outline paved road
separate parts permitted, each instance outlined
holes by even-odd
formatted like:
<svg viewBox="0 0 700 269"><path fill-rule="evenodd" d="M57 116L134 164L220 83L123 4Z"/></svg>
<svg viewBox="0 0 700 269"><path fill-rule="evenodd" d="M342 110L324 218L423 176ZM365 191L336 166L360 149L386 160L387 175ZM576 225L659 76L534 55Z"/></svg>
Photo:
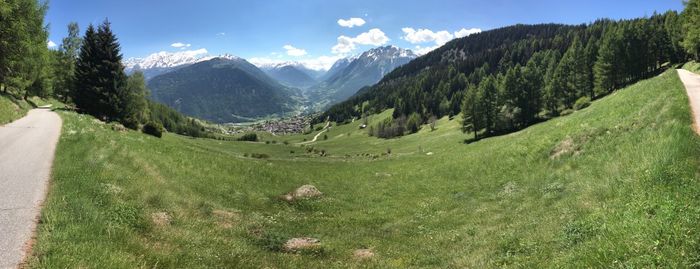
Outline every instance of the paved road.
<svg viewBox="0 0 700 269"><path fill-rule="evenodd" d="M683 69L677 69L677 71L683 84L685 85L688 96L689 96L690 104L694 120L693 127L696 133L700 134L700 75L691 72Z"/></svg>
<svg viewBox="0 0 700 269"><path fill-rule="evenodd" d="M46 109L36 109L29 111L27 116L12 123L0 127L0 268L15 268L21 263L33 233L40 210L40 206L45 196L56 146L60 133L62 122L57 114Z"/></svg>

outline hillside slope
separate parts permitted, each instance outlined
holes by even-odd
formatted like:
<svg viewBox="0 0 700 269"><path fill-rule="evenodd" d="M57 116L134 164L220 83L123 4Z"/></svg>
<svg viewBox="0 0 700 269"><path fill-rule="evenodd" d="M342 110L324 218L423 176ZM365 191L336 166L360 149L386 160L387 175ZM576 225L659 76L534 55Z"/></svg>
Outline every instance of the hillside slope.
<svg viewBox="0 0 700 269"><path fill-rule="evenodd" d="M148 85L153 100L163 103L187 115L204 119L219 123L246 121L251 119L273 115L281 115L295 110L298 102L295 98L296 92L279 84L269 77L255 66L240 58L230 59L216 58L208 61L201 62L155 77L149 81Z"/></svg>
<svg viewBox="0 0 700 269"><path fill-rule="evenodd" d="M28 103L23 100L18 100L8 95L0 94L0 126L13 121L20 118L24 116L31 107Z"/></svg>
<svg viewBox="0 0 700 269"><path fill-rule="evenodd" d="M292 87L303 88L307 88L317 83L317 81L307 73L299 68L298 66L288 65L284 65L282 66L278 66L266 68L262 68L263 71L272 78L285 85Z"/></svg>
<svg viewBox="0 0 700 269"><path fill-rule="evenodd" d="M375 84L379 81L387 74L399 67L408 63L417 57L411 50L399 48L395 46L386 46L370 49L357 56L338 60L331 68L322 82L310 89L310 99L319 110L328 105L343 101L357 93L361 88Z"/></svg>
<svg viewBox="0 0 700 269"><path fill-rule="evenodd" d="M86 116L61 111L65 123L54 166L53 183L45 204L30 267L55 268L92 267L226 267L380 268L569 267L690 267L699 261L700 205L698 169L700 162L700 139L693 134L687 98L675 71L641 82L596 101L586 109L507 135L465 144L458 120L440 119L434 132L425 127L416 134L389 140L368 137L358 122L332 127L322 139L304 148L294 145L315 135L263 137L263 140L289 143L226 142L167 135L160 140L134 132L118 133ZM281 252L281 246L289 237L318 237L322 246L315 251L293 254ZM288 203L276 197L304 184L314 184L324 193L321 198ZM376 255L368 260L353 257L354 250L369 249ZM370 124L391 116L390 110L372 117ZM269 159L248 158L252 152Z"/></svg>

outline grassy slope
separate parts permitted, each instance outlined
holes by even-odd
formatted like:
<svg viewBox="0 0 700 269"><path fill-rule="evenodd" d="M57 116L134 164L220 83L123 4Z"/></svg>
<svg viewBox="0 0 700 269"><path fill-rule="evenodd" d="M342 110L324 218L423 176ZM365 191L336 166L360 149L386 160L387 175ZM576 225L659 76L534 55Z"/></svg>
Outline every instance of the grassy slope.
<svg viewBox="0 0 700 269"><path fill-rule="evenodd" d="M17 100L10 96L4 94L0 94L0 125L6 124L20 118L24 116L31 107L26 101L22 100Z"/></svg>
<svg viewBox="0 0 700 269"><path fill-rule="evenodd" d="M686 267L700 260L700 234L696 223L700 222L700 185L697 181L700 140L693 134L686 96L674 70L659 77L642 82L593 103L590 108L511 134L466 145L457 120L441 119L435 132L427 130L395 140L370 139L357 128L359 122L331 128L327 139L313 145L331 153L326 157L310 154L294 143L313 136L270 137L266 140L288 141L290 145L215 141L168 135L161 140L133 132L117 133L85 116L62 112L64 126L54 166L54 177L41 219L35 252L29 266L50 268L221 267L311 267L315 268L356 267L402 268L409 267ZM322 239L323 251L310 254L287 254L272 250L288 237L310 236ZM326 194L320 199L287 204L274 197L310 182ZM368 262L353 259L352 250L368 247L378 254ZM173 217L170 225L154 225L151 213L166 212ZM243 158L244 153L266 153L272 157L267 160ZM569 149L557 159L549 157L556 148ZM392 155L380 155L391 147Z"/></svg>
<svg viewBox="0 0 700 269"><path fill-rule="evenodd" d="M692 72L694 72L700 74L700 63L693 61L686 63L683 67L683 68Z"/></svg>

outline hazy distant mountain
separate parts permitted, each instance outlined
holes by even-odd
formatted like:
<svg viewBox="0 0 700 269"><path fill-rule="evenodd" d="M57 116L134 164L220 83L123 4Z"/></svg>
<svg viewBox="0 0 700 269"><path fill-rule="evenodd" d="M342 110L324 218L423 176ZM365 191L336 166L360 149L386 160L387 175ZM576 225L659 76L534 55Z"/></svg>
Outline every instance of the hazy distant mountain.
<svg viewBox="0 0 700 269"><path fill-rule="evenodd" d="M344 58L337 60L331 67L324 75L320 77L319 81L324 81L330 77L331 77L340 71L344 69L353 61L360 55L356 55L356 56Z"/></svg>
<svg viewBox="0 0 700 269"><path fill-rule="evenodd" d="M418 56L410 50L399 48L395 46L385 46L371 49L357 56L339 60L333 66L327 73L323 81L312 89L310 95L311 100L317 102L316 107L334 103L342 101L350 97L363 87L372 85L380 81L382 77L396 68L411 61Z"/></svg>
<svg viewBox="0 0 700 269"><path fill-rule="evenodd" d="M285 114L296 110L299 104L299 94L298 90L286 87L278 83L252 64L243 59L231 56L215 58L191 64L152 78L148 84L153 100L166 104L185 114L219 123L248 121L252 119L268 116Z"/></svg>
<svg viewBox="0 0 700 269"><path fill-rule="evenodd" d="M290 87L307 88L313 86L318 83L317 79L325 72L313 70L306 67L303 64L295 62L283 62L285 63L268 64L258 65L258 67L271 77L281 83Z"/></svg>

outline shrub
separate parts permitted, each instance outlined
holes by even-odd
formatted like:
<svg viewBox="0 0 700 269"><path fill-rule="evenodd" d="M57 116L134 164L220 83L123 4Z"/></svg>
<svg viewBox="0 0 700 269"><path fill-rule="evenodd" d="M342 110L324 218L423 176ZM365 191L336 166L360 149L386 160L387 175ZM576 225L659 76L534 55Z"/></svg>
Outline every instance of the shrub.
<svg viewBox="0 0 700 269"><path fill-rule="evenodd" d="M254 153L250 154L251 157L259 159L266 159L270 157L268 154L260 153Z"/></svg>
<svg viewBox="0 0 700 269"><path fill-rule="evenodd" d="M561 111L559 115L562 116L566 116L571 114L575 111L571 109L566 109L562 111L562 113Z"/></svg>
<svg viewBox="0 0 700 269"><path fill-rule="evenodd" d="M258 141L258 137L256 133L249 133L245 134L236 140L241 141L249 141L253 142Z"/></svg>
<svg viewBox="0 0 700 269"><path fill-rule="evenodd" d="M155 122L147 122L143 127L143 133L151 135L156 137L161 138L164 130L164 126L159 123Z"/></svg>
<svg viewBox="0 0 700 269"><path fill-rule="evenodd" d="M576 100L574 105L573 106L574 110L580 110L589 106L590 106L591 102L591 99L588 97L584 96Z"/></svg>

